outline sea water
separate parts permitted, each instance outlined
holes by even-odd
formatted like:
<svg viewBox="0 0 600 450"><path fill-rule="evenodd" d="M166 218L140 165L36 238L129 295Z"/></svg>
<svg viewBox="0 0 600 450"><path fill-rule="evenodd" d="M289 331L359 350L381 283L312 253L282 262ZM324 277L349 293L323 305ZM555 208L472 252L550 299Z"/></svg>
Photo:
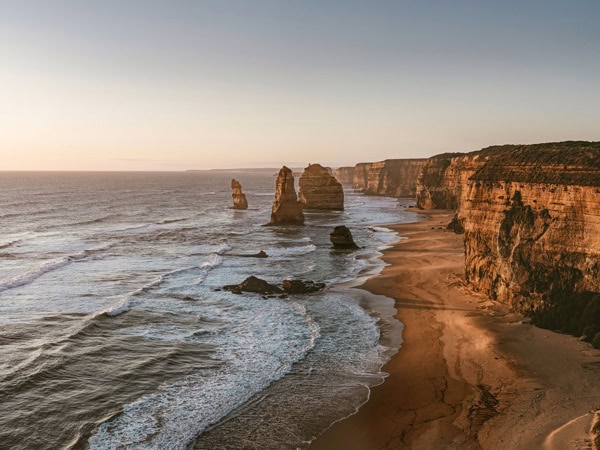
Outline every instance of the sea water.
<svg viewBox="0 0 600 450"><path fill-rule="evenodd" d="M188 172L184 173L1 173L0 178L0 447L15 449L52 448L207 448L303 448L335 421L352 413L368 398L369 387L382 382L381 367L396 345L381 345L381 324L393 326L391 317L364 291L348 288L348 283L382 269L379 251L398 239L395 234L381 225L417 220L397 199L364 196L347 189L345 211L306 212L306 226L266 227L275 191L275 173ZM255 294L236 295L220 288L239 283L251 274L276 284L289 277L327 283L323 292L269 299ZM328 234L340 223L350 227L361 249L354 251L333 251ZM250 205L247 211L231 210L230 178L240 179ZM262 250L270 256L264 260L247 256Z"/></svg>

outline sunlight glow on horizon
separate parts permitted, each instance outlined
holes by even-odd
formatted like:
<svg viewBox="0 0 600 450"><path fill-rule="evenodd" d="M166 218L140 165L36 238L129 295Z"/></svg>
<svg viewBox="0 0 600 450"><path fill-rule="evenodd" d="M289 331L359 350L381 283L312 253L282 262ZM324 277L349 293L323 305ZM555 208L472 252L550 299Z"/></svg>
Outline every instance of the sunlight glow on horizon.
<svg viewBox="0 0 600 450"><path fill-rule="evenodd" d="M437 0L422 6L403 2L308 1L297 4L268 0L252 3L241 1L139 1L90 4L61 0L51 4L40 1L6 2L0 6L0 53L4 59L0 77L0 170L169 170L301 166L313 161L334 167L391 158L426 157L449 151L472 151L489 145L574 140L600 140L600 29L600 4L590 1L567 5L561 2L486 4L466 0L450 5Z"/></svg>

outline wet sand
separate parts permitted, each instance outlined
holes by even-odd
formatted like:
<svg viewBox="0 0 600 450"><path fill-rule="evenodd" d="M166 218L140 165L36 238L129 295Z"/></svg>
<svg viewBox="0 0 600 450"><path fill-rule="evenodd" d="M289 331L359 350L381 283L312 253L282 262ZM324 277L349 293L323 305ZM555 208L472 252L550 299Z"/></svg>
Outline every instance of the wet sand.
<svg viewBox="0 0 600 450"><path fill-rule="evenodd" d="M335 424L310 446L310 450L363 449L542 449L592 448L591 428L596 411L600 409L600 351L573 337L534 327L521 315L510 312L507 307L469 290L463 282L464 255L462 237L444 230L454 213L448 211L427 211L428 220L414 224L405 224L394 227L402 236L409 237L385 252L384 259L389 264L379 276L370 279L360 288L396 299L397 319L404 323L402 348L383 369L389 376L383 384L372 389L369 401L354 415Z"/></svg>

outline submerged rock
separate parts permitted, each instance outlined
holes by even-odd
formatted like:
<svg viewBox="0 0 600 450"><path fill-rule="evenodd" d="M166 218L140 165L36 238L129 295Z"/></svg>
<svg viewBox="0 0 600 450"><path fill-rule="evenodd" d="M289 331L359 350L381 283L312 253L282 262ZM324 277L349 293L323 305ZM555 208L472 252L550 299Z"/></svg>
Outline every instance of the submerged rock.
<svg viewBox="0 0 600 450"><path fill-rule="evenodd" d="M232 179L231 183L233 203L233 208L235 209L244 210L248 208L248 204L246 196L243 194L241 185L236 179Z"/></svg>
<svg viewBox="0 0 600 450"><path fill-rule="evenodd" d="M304 224L304 216L301 205L298 201L294 185L294 178L291 170L287 167L283 166L278 175L276 183L276 187L275 200L272 209L271 220L269 225L289 224L290 225L300 225Z"/></svg>
<svg viewBox="0 0 600 450"><path fill-rule="evenodd" d="M261 279L254 276L250 276L241 283L237 285L227 285L222 289L235 293L248 292L262 294L264 295L269 294L279 294L283 293L283 290L277 286L269 283Z"/></svg>
<svg viewBox="0 0 600 450"><path fill-rule="evenodd" d="M359 248L354 241L351 233L347 226L336 226L330 234L330 239L334 247L335 248L354 249Z"/></svg>
<svg viewBox="0 0 600 450"><path fill-rule="evenodd" d="M282 283L283 289L286 293L293 294L304 294L309 293L316 292L325 288L325 283L318 283L308 280L284 280Z"/></svg>
<svg viewBox="0 0 600 450"><path fill-rule="evenodd" d="M341 184L331 173L328 169L318 164L310 164L304 171L299 181L300 192L299 193L299 200L304 208L309 209L344 210L344 197L343 188Z"/></svg>

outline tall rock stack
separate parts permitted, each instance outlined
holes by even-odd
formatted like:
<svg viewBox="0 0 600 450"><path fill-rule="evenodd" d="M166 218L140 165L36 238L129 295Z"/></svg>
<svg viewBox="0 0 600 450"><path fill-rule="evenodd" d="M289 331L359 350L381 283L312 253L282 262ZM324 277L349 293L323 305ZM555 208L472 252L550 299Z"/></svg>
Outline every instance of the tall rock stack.
<svg viewBox="0 0 600 450"><path fill-rule="evenodd" d="M246 196L243 194L241 185L236 179L232 179L231 183L233 203L233 209L244 210L248 208L248 204Z"/></svg>
<svg viewBox="0 0 600 450"><path fill-rule="evenodd" d="M304 171L299 181L300 190L299 195L300 202L304 208L309 209L340 210L344 210L344 196L342 184L330 173L330 171L319 164L310 164Z"/></svg>
<svg viewBox="0 0 600 450"><path fill-rule="evenodd" d="M304 222L304 216L301 204L298 201L294 185L294 178L291 170L284 165L279 172L276 183L276 187L275 200L272 209L271 220L269 225L302 225Z"/></svg>

